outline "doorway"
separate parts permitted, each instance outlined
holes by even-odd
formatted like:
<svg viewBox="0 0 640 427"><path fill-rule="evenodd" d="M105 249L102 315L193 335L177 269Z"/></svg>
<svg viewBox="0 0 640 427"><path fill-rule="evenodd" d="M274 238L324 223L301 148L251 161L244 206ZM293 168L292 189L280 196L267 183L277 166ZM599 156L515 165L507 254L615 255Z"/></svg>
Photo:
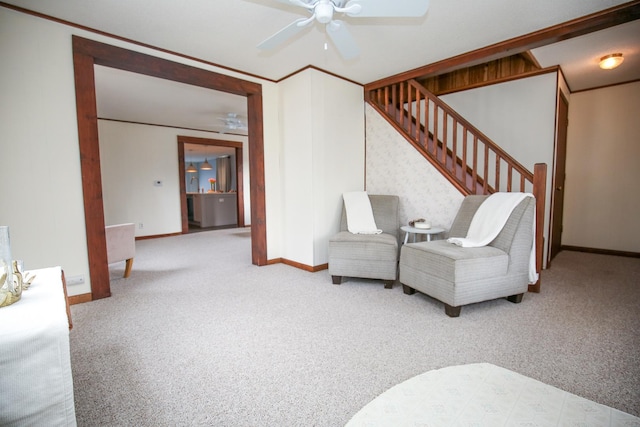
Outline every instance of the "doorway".
<svg viewBox="0 0 640 427"><path fill-rule="evenodd" d="M548 267L555 256L561 251L564 195L566 169L567 134L568 122L568 101L563 93L559 92L556 152L552 197L552 210L551 215L552 219L551 240L551 245L548 262Z"/></svg>
<svg viewBox="0 0 640 427"><path fill-rule="evenodd" d="M245 227L245 216L243 164L243 145L241 142L183 136L179 135L177 139L178 141L178 155L180 182L181 217L182 223L182 234L190 233L189 219L189 208L187 192L187 183L185 180L186 173L185 172L185 144L202 145L216 147L224 147L228 148L234 152L235 164L235 169L236 195L237 227Z"/></svg>
<svg viewBox="0 0 640 427"><path fill-rule="evenodd" d="M107 260L98 132L94 69L95 64L179 82L243 96L247 98L249 160L250 176L252 263L259 266L267 264L263 125L262 88L259 84L201 69L72 35L72 43L80 157L87 245L92 300L111 296Z"/></svg>

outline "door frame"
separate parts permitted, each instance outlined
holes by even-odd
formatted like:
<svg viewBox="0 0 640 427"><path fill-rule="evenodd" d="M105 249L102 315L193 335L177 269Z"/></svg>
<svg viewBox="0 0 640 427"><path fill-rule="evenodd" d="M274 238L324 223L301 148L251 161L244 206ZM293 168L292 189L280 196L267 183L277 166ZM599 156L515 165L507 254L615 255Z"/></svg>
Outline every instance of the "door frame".
<svg viewBox="0 0 640 427"><path fill-rule="evenodd" d="M562 90L558 89L558 96L556 142L554 158L554 169L551 190L550 234L547 258L547 268L550 268L552 259L562 250L561 239L563 224L563 215L565 188L568 123L569 100L565 95Z"/></svg>
<svg viewBox="0 0 640 427"><path fill-rule="evenodd" d="M102 192L95 84L94 65L100 65L243 96L247 99L251 213L251 235L252 263L259 266L267 264L263 125L262 88L259 84L118 47L72 35L72 45L81 171L88 257L92 300L111 296L106 248L104 210Z"/></svg>
<svg viewBox="0 0 640 427"><path fill-rule="evenodd" d="M184 148L185 144L195 144L213 146L218 146L234 148L235 152L235 157L237 197L237 227L245 227L244 216L244 199L243 176L243 153L242 142L221 140L178 135L178 152L181 213L182 233L185 234L189 232L188 220L186 184L185 177L186 173Z"/></svg>

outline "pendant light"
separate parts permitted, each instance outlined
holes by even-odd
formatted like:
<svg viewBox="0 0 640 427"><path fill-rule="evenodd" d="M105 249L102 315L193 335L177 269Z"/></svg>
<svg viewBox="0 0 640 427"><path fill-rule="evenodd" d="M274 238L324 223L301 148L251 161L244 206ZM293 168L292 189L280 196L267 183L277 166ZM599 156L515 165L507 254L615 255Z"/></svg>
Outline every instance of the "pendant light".
<svg viewBox="0 0 640 427"><path fill-rule="evenodd" d="M205 162L201 164L200 169L203 170L211 170L213 169L211 165L205 157Z"/></svg>
<svg viewBox="0 0 640 427"><path fill-rule="evenodd" d="M188 173L197 173L197 168L193 165L192 161L187 168L186 171Z"/></svg>

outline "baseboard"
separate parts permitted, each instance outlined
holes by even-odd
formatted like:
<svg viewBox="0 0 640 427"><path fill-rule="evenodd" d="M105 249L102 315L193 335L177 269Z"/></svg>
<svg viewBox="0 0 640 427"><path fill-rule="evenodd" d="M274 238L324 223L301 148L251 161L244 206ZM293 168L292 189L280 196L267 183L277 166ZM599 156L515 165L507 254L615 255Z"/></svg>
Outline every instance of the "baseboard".
<svg viewBox="0 0 640 427"><path fill-rule="evenodd" d="M174 236L178 236L184 234L180 232L178 233L161 234L155 235L141 236L137 236L136 235L135 240L143 240L168 237Z"/></svg>
<svg viewBox="0 0 640 427"><path fill-rule="evenodd" d="M598 254L619 256L636 258L640 258L640 253L635 252L623 251L604 249L592 248L573 246L568 246L562 245L560 250L565 250Z"/></svg>
<svg viewBox="0 0 640 427"><path fill-rule="evenodd" d="M300 269L311 272L316 272L328 269L328 264L323 264L315 266L311 266L293 261L283 258L272 259L267 261L267 265L269 265L281 263Z"/></svg>
<svg viewBox="0 0 640 427"><path fill-rule="evenodd" d="M67 298L70 305L73 305L93 301L91 292L86 294L82 294L71 296Z"/></svg>

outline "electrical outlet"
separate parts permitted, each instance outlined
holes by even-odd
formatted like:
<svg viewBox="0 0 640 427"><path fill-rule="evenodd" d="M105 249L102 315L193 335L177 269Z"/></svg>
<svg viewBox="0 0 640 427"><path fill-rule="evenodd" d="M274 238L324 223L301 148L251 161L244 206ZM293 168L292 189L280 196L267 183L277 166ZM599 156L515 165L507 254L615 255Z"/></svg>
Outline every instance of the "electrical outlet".
<svg viewBox="0 0 640 427"><path fill-rule="evenodd" d="M71 276L65 279L68 286L79 285L85 283L85 280L83 275L79 275L75 276Z"/></svg>
<svg viewBox="0 0 640 427"><path fill-rule="evenodd" d="M138 226L139 229L143 229L144 227L143 223L141 221L138 225Z"/></svg>

